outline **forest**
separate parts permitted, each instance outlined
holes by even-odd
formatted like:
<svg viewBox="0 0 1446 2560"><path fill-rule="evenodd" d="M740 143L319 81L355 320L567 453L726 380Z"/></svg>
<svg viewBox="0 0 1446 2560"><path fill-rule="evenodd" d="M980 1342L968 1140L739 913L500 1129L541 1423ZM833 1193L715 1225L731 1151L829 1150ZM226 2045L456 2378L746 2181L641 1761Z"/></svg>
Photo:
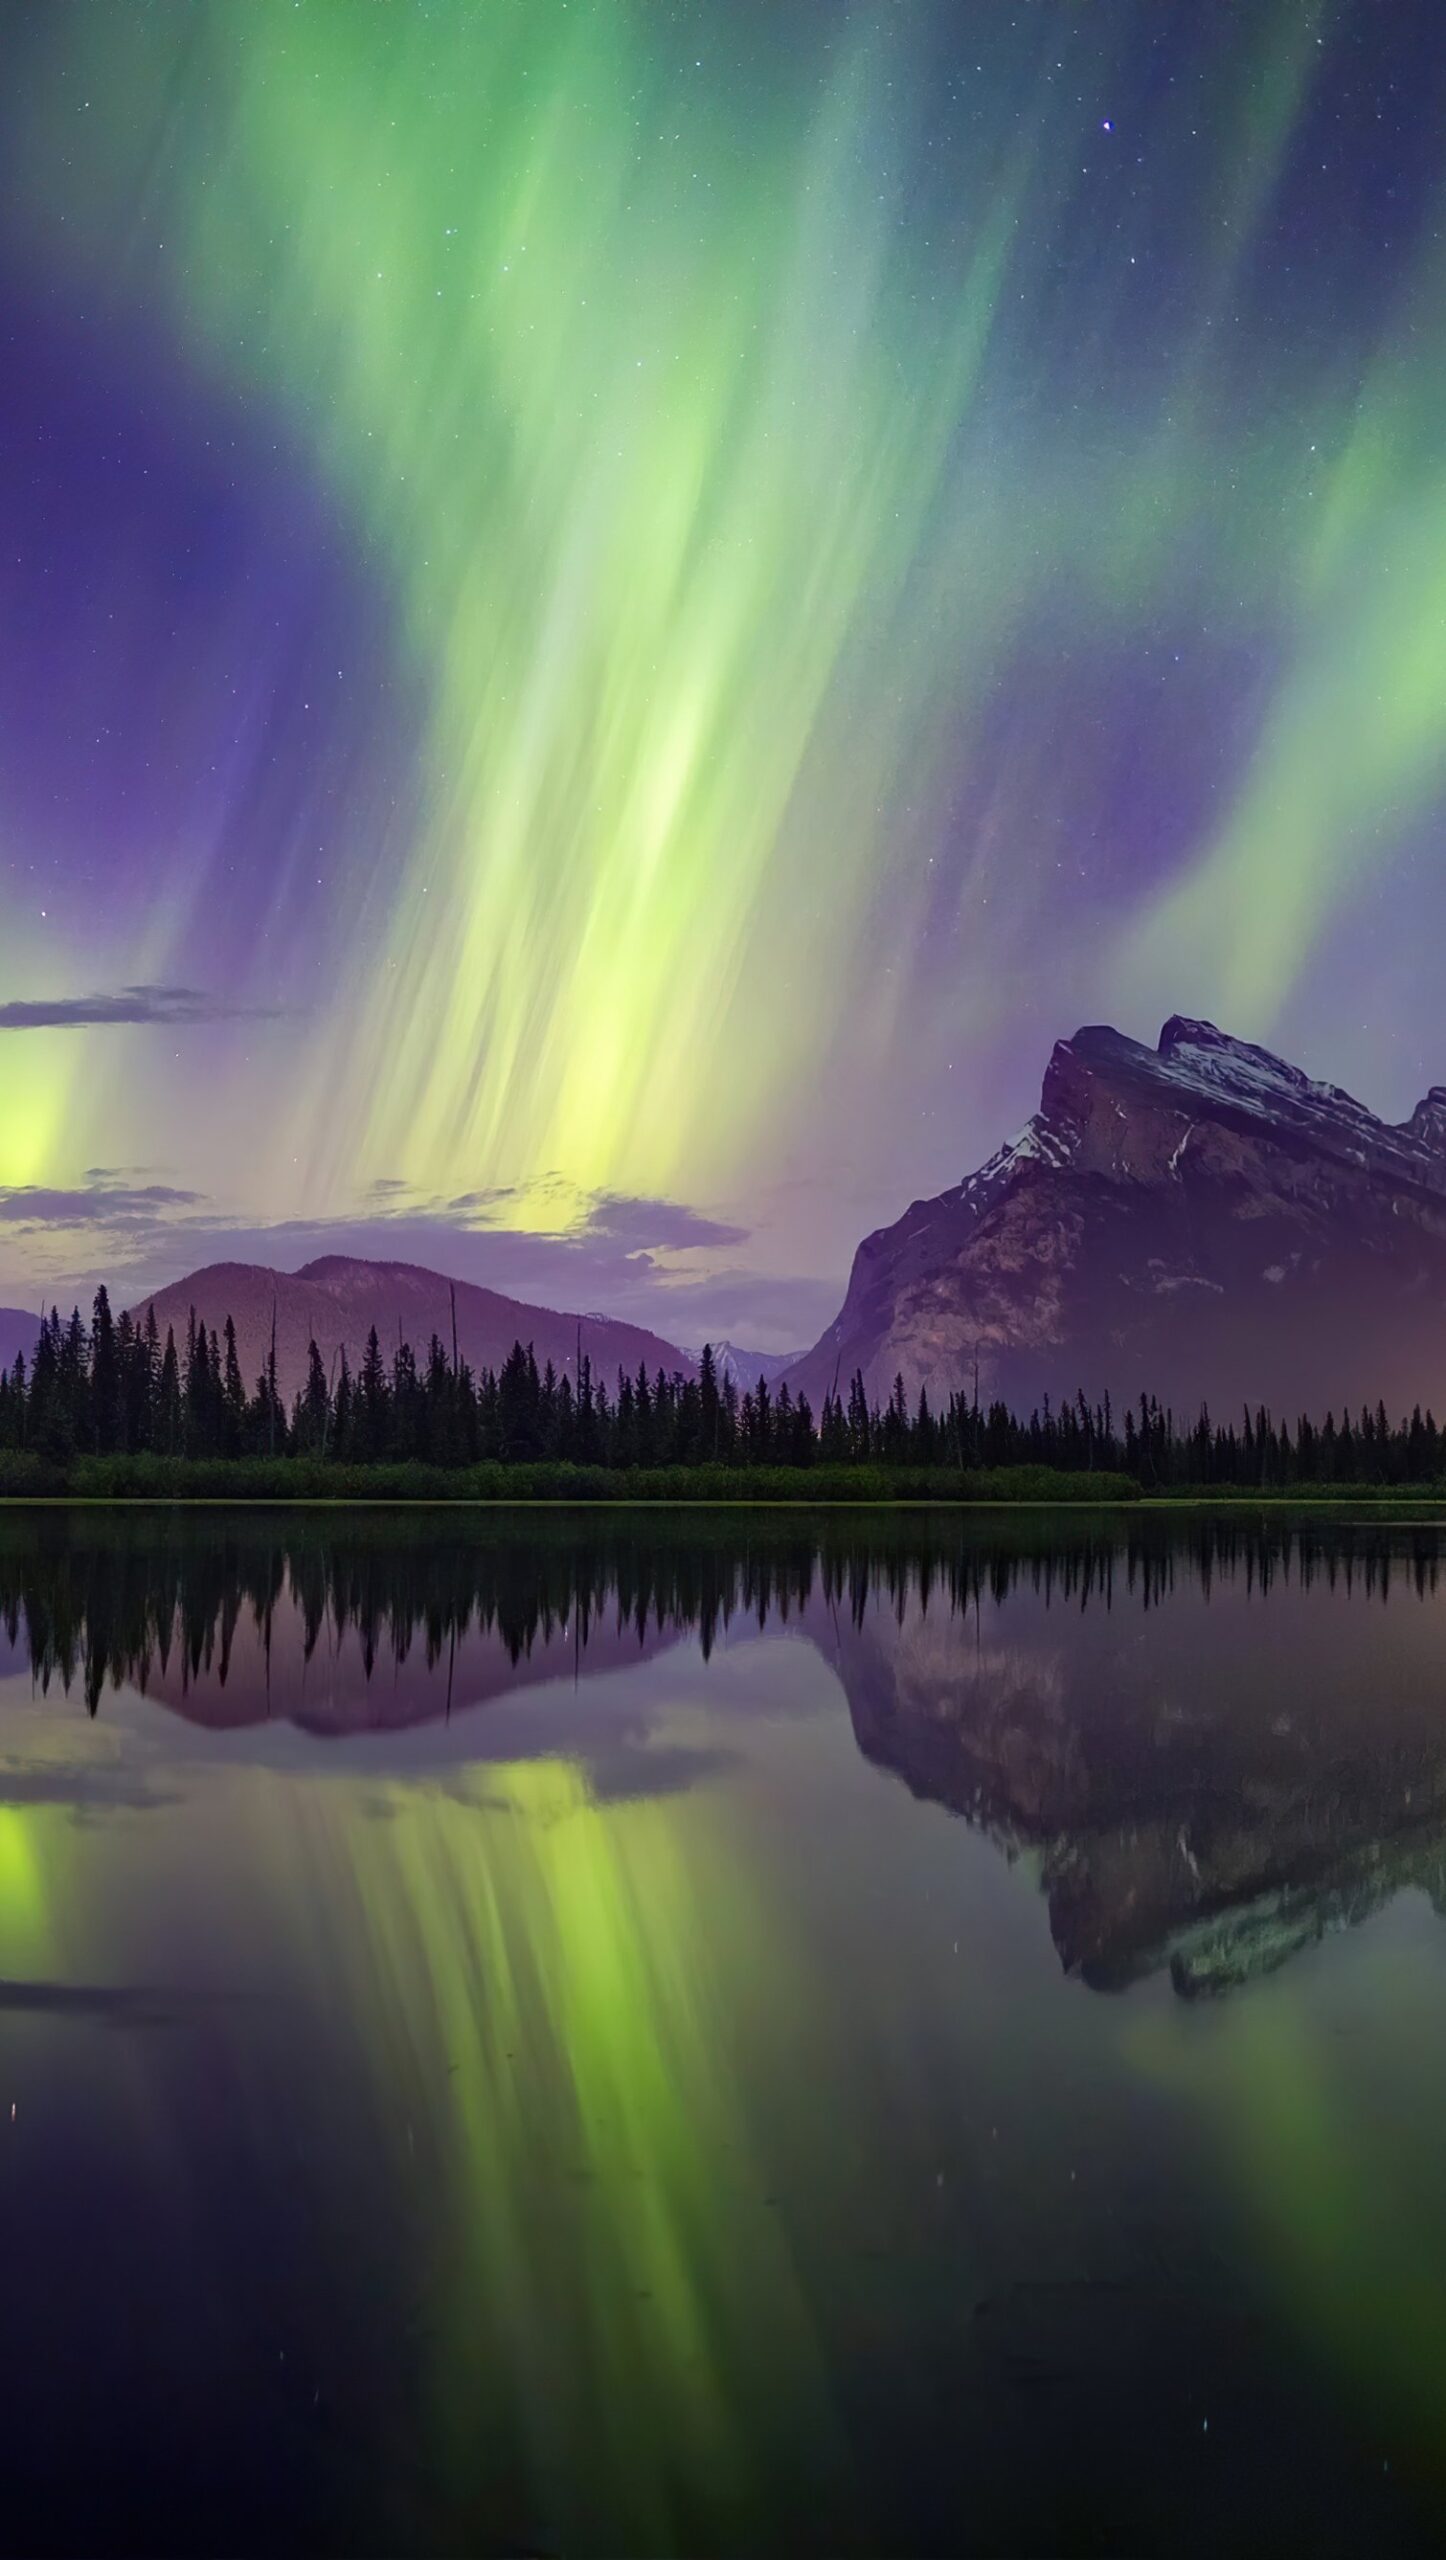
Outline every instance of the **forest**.
<svg viewBox="0 0 1446 2560"><path fill-rule="evenodd" d="M404 1341L388 1358L373 1329L354 1375L343 1349L328 1366L313 1341L304 1384L288 1406L278 1389L275 1348L248 1389L230 1317L219 1334L191 1316L183 1344L112 1310L102 1286L89 1322L51 1310L29 1361L21 1356L0 1380L0 1452L64 1472L85 1461L150 1460L204 1464L208 1482L230 1464L306 1460L308 1481L372 1470L575 1469L614 1477L686 1469L731 1474L867 1471L871 1477L980 1482L1012 1473L1119 1480L1129 1492L1434 1485L1443 1473L1442 1430L1429 1410L1392 1420L1383 1407L1290 1420L1260 1408L1227 1418L1177 1414L1148 1393L1118 1414L1108 1398L1042 1404L1025 1417L957 1391L934 1407L924 1391L911 1402L900 1379L882 1406L857 1375L814 1414L806 1397L760 1380L742 1392L705 1345L696 1374L619 1374L610 1387L582 1357L576 1384L518 1341L500 1367L475 1373L434 1335L422 1361Z"/></svg>

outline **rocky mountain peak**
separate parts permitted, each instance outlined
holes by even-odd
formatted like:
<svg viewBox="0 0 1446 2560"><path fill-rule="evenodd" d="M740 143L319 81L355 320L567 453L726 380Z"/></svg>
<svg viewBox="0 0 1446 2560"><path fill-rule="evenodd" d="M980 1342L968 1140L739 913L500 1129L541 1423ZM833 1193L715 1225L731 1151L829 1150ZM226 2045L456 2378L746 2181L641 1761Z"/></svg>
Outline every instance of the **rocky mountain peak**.
<svg viewBox="0 0 1446 2560"><path fill-rule="evenodd" d="M1446 1086L1433 1085L1415 1108L1405 1126L1411 1136L1423 1145L1446 1155Z"/></svg>
<svg viewBox="0 0 1446 2560"><path fill-rule="evenodd" d="M1153 1048L1106 1025L1085 1026L1052 1049L1038 1110L1020 1133L951 1191L914 1205L860 1247L840 1317L789 1378L814 1400L861 1367L871 1390L887 1396L896 1374L937 1400L971 1380L977 1353L983 1388L1026 1411L1044 1394L1152 1392L1191 1409L1203 1399L1317 1409L1383 1396L1446 1407L1446 1085L1433 1087L1405 1124L1387 1124L1342 1089L1203 1019L1172 1014Z"/></svg>
<svg viewBox="0 0 1446 2560"><path fill-rule="evenodd" d="M1204 1019L1172 1014L1162 1028L1157 1046L1159 1055L1169 1055L1179 1048L1214 1049L1232 1050L1246 1046L1231 1035L1222 1033L1216 1025Z"/></svg>
<svg viewBox="0 0 1446 2560"><path fill-rule="evenodd" d="M1169 1017L1161 1028L1156 1055L1163 1060L1208 1059L1231 1066L1248 1078L1264 1074L1296 1086L1310 1083L1302 1071L1273 1052L1224 1031L1208 1020L1176 1014Z"/></svg>

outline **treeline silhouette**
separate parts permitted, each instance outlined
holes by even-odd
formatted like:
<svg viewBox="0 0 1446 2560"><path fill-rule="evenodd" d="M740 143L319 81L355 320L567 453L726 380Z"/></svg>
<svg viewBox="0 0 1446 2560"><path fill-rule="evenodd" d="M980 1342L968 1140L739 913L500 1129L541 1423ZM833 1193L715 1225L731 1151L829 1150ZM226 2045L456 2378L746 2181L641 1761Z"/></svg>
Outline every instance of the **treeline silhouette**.
<svg viewBox="0 0 1446 2560"><path fill-rule="evenodd" d="M1108 1399L1043 1405L1025 1418L957 1391L935 1408L924 1391L911 1403L900 1378L882 1407L856 1373L846 1393L828 1392L816 1418L806 1396L759 1381L742 1393L705 1346L697 1376L619 1372L611 1389L582 1355L576 1381L517 1342L499 1369L474 1371L434 1336L422 1361L404 1341L388 1358L373 1327L355 1376L343 1350L328 1367L313 1340L304 1384L288 1407L278 1389L274 1343L262 1373L247 1389L229 1316L219 1336L191 1314L184 1343L112 1311L101 1287L89 1322L51 1310L33 1353L0 1378L0 1451L27 1452L61 1466L77 1458L141 1455L205 1461L300 1457L344 1467L562 1464L603 1469L863 1467L982 1475L1017 1468L1131 1477L1148 1491L1187 1487L1404 1486L1437 1482L1446 1466L1442 1432L1429 1409L1392 1422L1383 1405L1292 1423L1261 1408L1225 1423L1202 1409L1188 1420L1148 1395L1118 1416Z"/></svg>
<svg viewBox="0 0 1446 2560"><path fill-rule="evenodd" d="M427 1520L299 1513L260 1520L171 1510L146 1516L40 1511L0 1516L0 1634L45 1688L79 1686L93 1715L106 1688L146 1687L179 1665L183 1688L225 1685L240 1629L254 1630L267 1650L282 1605L300 1616L303 1658L354 1640L367 1677L419 1655L443 1683L457 1646L473 1633L496 1633L514 1665L562 1633L572 1637L580 1672L597 1631L633 1632L640 1649L654 1638L696 1634L705 1657L730 1630L787 1626L813 1608L862 1628L871 1614L936 1613L972 1646L981 1615L1024 1589L1045 1606L1160 1608L1179 1590L1238 1584L1265 1597L1278 1582L1337 1587L1380 1601L1399 1588L1423 1598L1443 1587L1437 1532L1133 1514L1120 1530L1001 1521L982 1534L955 1515L871 1516L868 1526L833 1515L805 1527L796 1514L766 1515L730 1535L686 1515L625 1528L610 1514L583 1532L545 1514L460 1535Z"/></svg>

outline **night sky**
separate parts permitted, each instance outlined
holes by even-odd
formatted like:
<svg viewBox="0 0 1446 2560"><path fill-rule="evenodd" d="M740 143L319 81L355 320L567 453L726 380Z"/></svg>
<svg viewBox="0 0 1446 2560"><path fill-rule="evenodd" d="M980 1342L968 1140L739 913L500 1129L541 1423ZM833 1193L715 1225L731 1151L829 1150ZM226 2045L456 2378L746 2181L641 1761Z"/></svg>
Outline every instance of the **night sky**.
<svg viewBox="0 0 1446 2560"><path fill-rule="evenodd" d="M325 1248L401 1255L549 1301L628 1312L678 1339L802 1345L832 1316L858 1236L968 1171L1032 1109L1051 1041L1101 1018L1151 1040L1170 1011L1202 1012L1400 1115L1446 1070L1446 9L1394 0L877 0L218 0L4 0L0 56L0 1300L73 1295L104 1273L120 1297L227 1254L297 1265Z"/></svg>

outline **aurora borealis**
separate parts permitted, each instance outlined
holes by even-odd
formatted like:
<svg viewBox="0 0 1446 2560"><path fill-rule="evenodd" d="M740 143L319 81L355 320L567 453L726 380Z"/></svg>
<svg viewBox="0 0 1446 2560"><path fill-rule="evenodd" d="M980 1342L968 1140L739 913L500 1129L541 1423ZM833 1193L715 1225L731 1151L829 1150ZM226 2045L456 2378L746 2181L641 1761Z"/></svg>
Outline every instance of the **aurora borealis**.
<svg viewBox="0 0 1446 2560"><path fill-rule="evenodd" d="M151 1282L230 1250L288 1262L347 1238L567 1302L608 1304L692 1341L709 1325L779 1348L818 1330L862 1231L957 1177L1032 1107L1049 1042L1092 1018L1147 1036L1177 1007L1278 1045L1392 1113L1446 1073L1430 952L1446 919L1446 489L1438 438L1446 337L1446 24L1420 8L1262 0L1229 12L1168 0L907 0L884 10L820 0L196 0L51 4L0 13L0 506L0 1299L128 1267Z"/></svg>
<svg viewBox="0 0 1446 2560"><path fill-rule="evenodd" d="M10 1506L0 1516L0 2123L12 2210L8 2384L12 2513L76 2519L75 2545L104 2549L119 2482L148 2549L208 2499L250 2547L721 2549L787 2532L790 2549L1075 2550L1078 2513L1121 2517L1110 2547L1152 2549L1185 2484L1212 2550L1245 2507L1329 2550L1429 2550L1441 2506L1443 1967L1446 1771L1439 1703L1443 1560L1386 1522L860 1519L526 1519ZM60 2425L89 2458L55 2466L46 2429Z"/></svg>

